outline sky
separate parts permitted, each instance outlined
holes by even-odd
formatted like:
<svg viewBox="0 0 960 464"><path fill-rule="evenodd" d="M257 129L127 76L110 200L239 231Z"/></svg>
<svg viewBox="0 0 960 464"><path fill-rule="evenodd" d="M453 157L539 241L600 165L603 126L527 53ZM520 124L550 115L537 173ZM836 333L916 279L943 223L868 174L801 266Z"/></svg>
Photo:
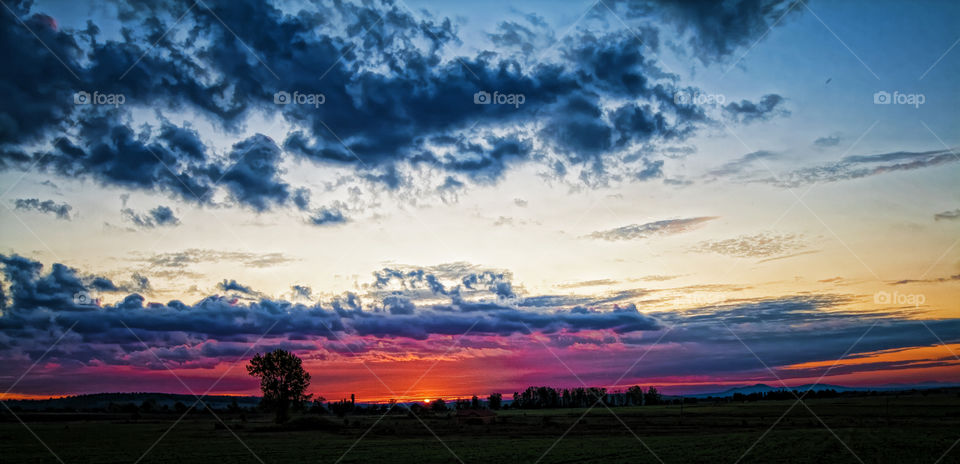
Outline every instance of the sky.
<svg viewBox="0 0 960 464"><path fill-rule="evenodd" d="M108 2L7 1L0 17L0 213L0 392L10 399L121 391L255 395L259 385L242 367L254 354L281 348L297 353L312 376L311 393L334 400L356 394L359 401L411 400L518 392L529 386L655 386L668 394L703 393L749 384L874 386L960 384L960 113L959 4L943 1L702 0L494 1L483 5L419 0L343 2L173 0Z"/></svg>

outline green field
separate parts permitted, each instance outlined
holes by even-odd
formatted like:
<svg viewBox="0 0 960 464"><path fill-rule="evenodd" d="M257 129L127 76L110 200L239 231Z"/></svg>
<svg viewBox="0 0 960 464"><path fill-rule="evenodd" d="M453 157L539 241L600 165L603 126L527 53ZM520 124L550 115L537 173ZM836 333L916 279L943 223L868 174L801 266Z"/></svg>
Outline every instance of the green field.
<svg viewBox="0 0 960 464"><path fill-rule="evenodd" d="M19 415L63 462L95 463L132 462L177 464L250 462L283 463L364 463L381 462L440 463L457 462L489 464L515 462L571 463L590 462L634 463L735 463L821 463L825 462L904 463L960 463L960 445L944 455L960 437L960 395L953 393L898 395L811 400L795 407L771 429L793 401L770 401L724 404L702 403L683 407L661 406L613 408L615 415L601 405L589 412L583 409L500 411L493 425L461 425L451 416L422 415L423 422L404 414L386 416L372 427L378 416L299 416L288 429L276 429L265 415L241 421L239 417L218 413L231 429L225 429L208 412L190 415L174 427L175 415L144 416L135 421L122 417L73 416L50 413L23 413ZM4 462L58 462L54 456L26 428L8 415L0 427L0 460Z"/></svg>

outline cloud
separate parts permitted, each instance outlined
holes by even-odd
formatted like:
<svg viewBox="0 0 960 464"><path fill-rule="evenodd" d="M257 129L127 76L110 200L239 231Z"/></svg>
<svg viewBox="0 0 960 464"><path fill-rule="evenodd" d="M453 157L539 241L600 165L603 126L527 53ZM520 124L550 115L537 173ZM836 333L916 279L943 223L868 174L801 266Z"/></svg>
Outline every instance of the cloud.
<svg viewBox="0 0 960 464"><path fill-rule="evenodd" d="M524 163L538 162L588 185L661 178L663 162L650 147L682 141L712 122L698 106L674 103L677 77L662 70L655 60L659 40L652 26L641 25L600 35L584 30L558 43L558 60L518 60L517 56L543 33L543 19L528 14L526 24L504 23L489 38L511 49L452 58L461 38L450 18L419 17L390 2L355 4L340 1L317 6L317 11L280 9L270 3L246 0L200 9L176 24L185 34L164 34L192 3L186 0L169 0L147 4L140 2L118 6L116 17L97 18L84 30L56 29L28 3L17 3L2 20L3 61L20 63L19 70L0 71L0 80L12 84L6 96L10 108L0 119L0 169L26 169L32 164L63 177L92 179L99 183L132 190L159 191L199 205L212 205L220 191L237 205L259 212L292 205L306 212L306 198L289 185L280 166L286 157L355 170L357 179L391 191L414 186L414 172L440 173L430 179L487 184L501 180L506 172ZM745 9L735 14L727 6L699 5L717 16L708 17L678 3L653 1L627 6L633 18L663 16L688 35L701 57L729 54L784 9L782 2L741 1ZM745 101L728 107L738 120L747 122L779 112L781 97L769 94L756 104ZM252 115L282 118L288 129L281 140L243 132ZM125 96L124 106L73 105L73 95L81 89ZM211 124L233 144L224 156L207 144L189 118ZM324 93L325 105L274 104L273 95L279 92ZM478 90L525 96L523 105L471 104ZM149 107L157 121L133 123L135 110ZM120 38L101 34L98 20L121 29ZM187 115L188 122L175 124L164 118L168 114ZM18 18L28 23L42 41L18 24ZM371 28L369 18L384 18Z"/></svg>
<svg viewBox="0 0 960 464"><path fill-rule="evenodd" d="M612 279L597 279L587 281L575 282L560 284L557 285L558 288L579 288L586 287L603 286L614 285L620 282Z"/></svg>
<svg viewBox="0 0 960 464"><path fill-rule="evenodd" d="M794 253L783 255L779 255L759 260L758 263L763 263L780 260L787 259L799 256L818 253L820 250L805 250Z"/></svg>
<svg viewBox="0 0 960 464"><path fill-rule="evenodd" d="M441 353L468 365L472 359L510 363L520 369L556 359L539 348L544 337L557 349L574 369L584 369L585 380L617 377L633 364L630 360L646 352L643 363L633 366L626 379L649 379L693 375L742 379L766 373L744 347L764 354L764 361L786 380L811 374L806 370L791 371L793 365L865 356L876 351L931 346L929 329L942 334L960 333L960 319L916 320L916 314L862 311L858 297L847 295L811 294L751 299L646 315L636 306L645 293L639 289L602 296L527 298L518 306L480 297L504 294L505 273L475 271L475 266L453 263L417 270L377 272L393 286L401 278L408 286L380 295L376 286L366 295L346 293L327 302L304 304L266 298L240 300L210 295L190 305L176 300L156 304L135 293L109 305L75 295L94 295L109 283L79 277L77 270L55 263L46 274L41 263L15 255L0 256L5 284L11 290L0 316L0 354L12 366L27 368L41 356L48 361L47 372L73 375L80 379L98 375L104 367L121 366L137 378L167 367L182 369L208 369L238 360L256 340L262 349L291 349L314 361L360 356L369 359L432 359ZM443 285L444 292L424 298L410 282L428 283L427 274L460 283ZM437 349L437 338L457 336L457 350ZM883 369L871 362L860 370ZM27 383L21 389L39 388L39 384ZM676 357L677 348L688 355ZM44 352L62 336L55 348Z"/></svg>
<svg viewBox="0 0 960 464"><path fill-rule="evenodd" d="M516 296L513 292L512 281L512 274L503 270L486 269L466 263L459 262L443 264L426 268L409 266L384 268L374 273L374 282L371 286L376 289L409 290L428 290L431 294L449 296L455 299L460 299L464 296L482 290L487 290L499 297L506 298L512 298Z"/></svg>
<svg viewBox="0 0 960 464"><path fill-rule="evenodd" d="M148 264L152 267L181 269L194 264L205 263L214 263L227 261L239 263L246 267L259 268L275 267L295 260L294 258L278 252L254 252L230 251L192 248L177 252L157 253L146 255L137 255L134 259Z"/></svg>
<svg viewBox="0 0 960 464"><path fill-rule="evenodd" d="M125 289L125 291L132 292L150 292L152 288L148 278L140 274L141 273L134 272L131 277L130 283L121 288Z"/></svg>
<svg viewBox="0 0 960 464"><path fill-rule="evenodd" d="M945 220L956 220L960 219L960 209L950 211L946 211L934 214L934 218L936 221Z"/></svg>
<svg viewBox="0 0 960 464"><path fill-rule="evenodd" d="M608 0L604 2L623 12L629 18L646 18L653 22L664 22L673 26L681 33L686 35L686 46L704 65L729 58L735 50L752 45L764 38L770 30L779 25L785 24L784 17L802 13L803 8L796 8L799 2L791 0L738 0L721 2L708 0Z"/></svg>
<svg viewBox="0 0 960 464"><path fill-rule="evenodd" d="M709 175L718 177L739 176L743 176L755 163L770 159L774 159L780 156L778 153L764 150L760 150L754 152L748 153L739 158L724 164L710 171Z"/></svg>
<svg viewBox="0 0 960 464"><path fill-rule="evenodd" d="M311 300L312 298L312 291L311 287L302 285L294 285L290 287L295 297L304 298L302 299Z"/></svg>
<svg viewBox="0 0 960 464"><path fill-rule="evenodd" d="M323 226L341 224L348 222L348 219L345 217L340 209L330 208L322 208L313 212L309 219L309 223L316 226Z"/></svg>
<svg viewBox="0 0 960 464"><path fill-rule="evenodd" d="M299 210L304 211L308 210L310 206L310 201L311 193L309 189L303 188L299 188L294 191L294 195L292 200L294 204Z"/></svg>
<svg viewBox="0 0 960 464"><path fill-rule="evenodd" d="M546 43L553 43L554 34L542 17L531 13L524 16L525 24L513 21L505 21L498 24L495 32L486 35L498 49L515 49L520 56L530 56L537 49Z"/></svg>
<svg viewBox="0 0 960 464"><path fill-rule="evenodd" d="M91 284L85 284L74 269L56 263L46 275L40 262L14 255L0 257L4 275L11 291L9 303L0 317L0 326L7 337L23 337L24 343L31 339L39 347L46 339L72 326L74 335L49 357L52 362L79 363L135 364L142 358L138 338L178 360L186 367L210 367L198 350L209 349L208 342L250 342L269 331L271 337L284 337L288 340L336 340L344 336L365 336L422 340L431 336L469 333L479 335L507 335L527 333L532 330L550 333L561 331L604 330L620 333L659 329L658 321L629 306L606 311L581 307L526 310L493 302L465 298L459 292L445 302L415 303L411 296L396 292L383 298L381 304L367 309L358 295L348 293L326 304L305 305L264 298L242 302L232 298L209 296L191 305L175 300L164 303L151 303L139 294L132 294L113 304L103 304L90 296L95 292L118 290L110 281L97 279ZM463 288L499 297L513 295L512 287L502 274L484 272L464 275L461 279ZM234 280L224 280L217 285L222 290L254 296L260 294ZM23 345L0 345L0 352L9 355ZM403 278L416 277L421 273L405 273Z"/></svg>
<svg viewBox="0 0 960 464"><path fill-rule="evenodd" d="M41 200L34 198L29 198L25 199L14 199L15 209L25 211L32 211L53 214L59 219L66 220L71 220L70 213L73 207L66 203L57 203L52 200Z"/></svg>
<svg viewBox="0 0 960 464"><path fill-rule="evenodd" d="M215 191L215 183L224 169L219 163L206 160L205 153L186 153L176 144L184 144L182 138L195 137L194 143L201 144L195 131L172 127L166 122L158 129L148 126L142 127L138 133L113 119L117 116L85 113L76 122L79 128L78 140L68 137L58 138L50 150L34 153L38 167L64 177L91 178L103 184L119 186L129 189L166 192L187 201L209 205ZM175 135L183 132L190 135Z"/></svg>
<svg viewBox="0 0 960 464"><path fill-rule="evenodd" d="M248 286L243 285L232 279L228 281L225 278L222 282L218 283L217 287L221 290L225 292L237 292L249 295L258 295L258 292L254 291Z"/></svg>
<svg viewBox="0 0 960 464"><path fill-rule="evenodd" d="M278 146L268 137L261 134L257 134L234 145L229 155L231 164L226 171L218 176L220 181L227 189L238 203L252 207L255 211L265 211L274 206L285 204L290 196L289 187L280 177L281 172L278 166L281 152Z"/></svg>
<svg viewBox="0 0 960 464"><path fill-rule="evenodd" d="M960 160L952 150L948 149L917 152L902 151L870 155L861 155L847 156L836 162L812 167L803 168L769 177L755 179L755 182L761 182L785 188L794 188L808 184L834 182L857 179L893 172L912 170L935 166Z"/></svg>
<svg viewBox="0 0 960 464"><path fill-rule="evenodd" d="M837 146L841 142L841 138L838 136L832 135L830 136L820 137L816 139L813 143L814 146L820 148L827 148Z"/></svg>
<svg viewBox="0 0 960 464"><path fill-rule="evenodd" d="M690 218L664 220L641 224L634 224L613 229L593 232L588 236L591 238L611 241L645 239L653 236L672 235L692 230L711 220L717 219L717 217L696 217Z"/></svg>
<svg viewBox="0 0 960 464"><path fill-rule="evenodd" d="M400 295L392 295L384 298L383 302L384 308L391 314L404 314L408 315L414 313L416 308L415 304L410 299Z"/></svg>
<svg viewBox="0 0 960 464"><path fill-rule="evenodd" d="M750 235L743 235L728 239L704 241L699 243L694 249L695 251L716 253L728 256L744 258L766 258L777 257L806 248L806 243L801 235L793 234L780 234L769 232Z"/></svg>
<svg viewBox="0 0 960 464"><path fill-rule="evenodd" d="M757 121L763 121L768 120L776 116L787 116L791 113L783 107L785 99L781 96L776 94L769 94L762 97L760 101L756 103L746 100L739 102L731 102L723 107L725 115L736 122L745 124Z"/></svg>
<svg viewBox="0 0 960 464"><path fill-rule="evenodd" d="M180 224L180 220L175 216L171 208L161 205L152 209L146 214L141 214L129 208L125 208L120 211L123 218L137 227L142 228L151 228L172 226L176 226Z"/></svg>
<svg viewBox="0 0 960 464"><path fill-rule="evenodd" d="M148 293L152 291L152 287L148 278L137 272L133 272L129 281L121 284L116 284L111 280L105 277L97 276L88 277L82 280L89 289L101 292L116 292L139 293ZM85 295L80 295L81 300Z"/></svg>
<svg viewBox="0 0 960 464"><path fill-rule="evenodd" d="M950 276L930 279L906 279L897 281L892 283L892 285L900 285L916 283L942 283L947 282L960 281L960 274Z"/></svg>

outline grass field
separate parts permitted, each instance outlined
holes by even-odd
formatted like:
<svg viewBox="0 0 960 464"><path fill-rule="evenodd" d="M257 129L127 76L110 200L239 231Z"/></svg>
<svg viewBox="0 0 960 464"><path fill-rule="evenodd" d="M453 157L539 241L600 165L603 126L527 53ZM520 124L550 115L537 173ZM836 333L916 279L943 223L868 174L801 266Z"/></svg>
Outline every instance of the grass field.
<svg viewBox="0 0 960 464"><path fill-rule="evenodd" d="M175 416L145 416L136 421L120 418L85 417L84 421L57 414L25 413L19 415L64 463L96 463L131 462L180 464L249 462L284 463L363 463L382 462L438 463L457 462L489 464L515 462L571 463L590 462L631 463L777 463L865 462L870 463L960 463L960 445L947 452L960 436L960 395L949 393L811 400L795 406L783 417L794 401L767 401L716 405L703 403L685 406L682 415L679 406L613 408L615 415L601 406L588 412L584 409L500 411L494 425L462 425L451 417L423 415L422 420L402 414L390 415L377 422L377 416L348 416L343 419L326 416L303 416L291 425L304 430L278 430L265 415L242 422L237 417L219 414L231 429L223 428L210 413L193 414L174 426ZM21 424L8 416L0 426L0 462L58 462L56 458Z"/></svg>

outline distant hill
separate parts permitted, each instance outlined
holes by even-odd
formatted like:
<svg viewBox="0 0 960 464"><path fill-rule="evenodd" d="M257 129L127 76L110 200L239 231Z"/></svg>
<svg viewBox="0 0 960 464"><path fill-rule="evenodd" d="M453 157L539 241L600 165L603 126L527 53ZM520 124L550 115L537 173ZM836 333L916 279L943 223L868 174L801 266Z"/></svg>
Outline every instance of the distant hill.
<svg viewBox="0 0 960 464"><path fill-rule="evenodd" d="M833 390L838 392L869 391L892 391L922 389L954 387L954 384L931 383L929 384L897 385L891 385L871 387L850 387L828 384L808 384L786 388L782 386L772 386L765 384L757 384L749 386L737 387L718 392L683 395L686 397L698 398L717 397L719 398L732 396L737 393L747 395L754 393L767 393L773 391L789 390L804 391L816 391Z"/></svg>
<svg viewBox="0 0 960 464"><path fill-rule="evenodd" d="M689 396L698 398L713 397L725 397L732 396L737 393L747 395L754 393L767 393L773 391L786 390L781 386L772 386L765 384L754 384L756 385L732 388L724 391L718 392L698 394ZM811 390L815 391L830 390L835 390L839 392L869 390L826 384L821 384L817 385L810 384L788 388L789 390L806 391Z"/></svg>
<svg viewBox="0 0 960 464"><path fill-rule="evenodd" d="M99 393L38 400L8 400L4 402L12 408L18 407L24 410L41 410L50 409L73 410L86 410L107 409L110 404L119 405L132 403L139 406L145 401L153 400L157 409L166 406L172 409L178 401L186 406L191 406L197 401L197 397L193 395L158 393ZM262 398L254 396L241 396L209 395L203 397L203 403L214 409L224 409L236 401L240 407L248 408L257 406ZM202 405L198 403L197 408L202 409Z"/></svg>

